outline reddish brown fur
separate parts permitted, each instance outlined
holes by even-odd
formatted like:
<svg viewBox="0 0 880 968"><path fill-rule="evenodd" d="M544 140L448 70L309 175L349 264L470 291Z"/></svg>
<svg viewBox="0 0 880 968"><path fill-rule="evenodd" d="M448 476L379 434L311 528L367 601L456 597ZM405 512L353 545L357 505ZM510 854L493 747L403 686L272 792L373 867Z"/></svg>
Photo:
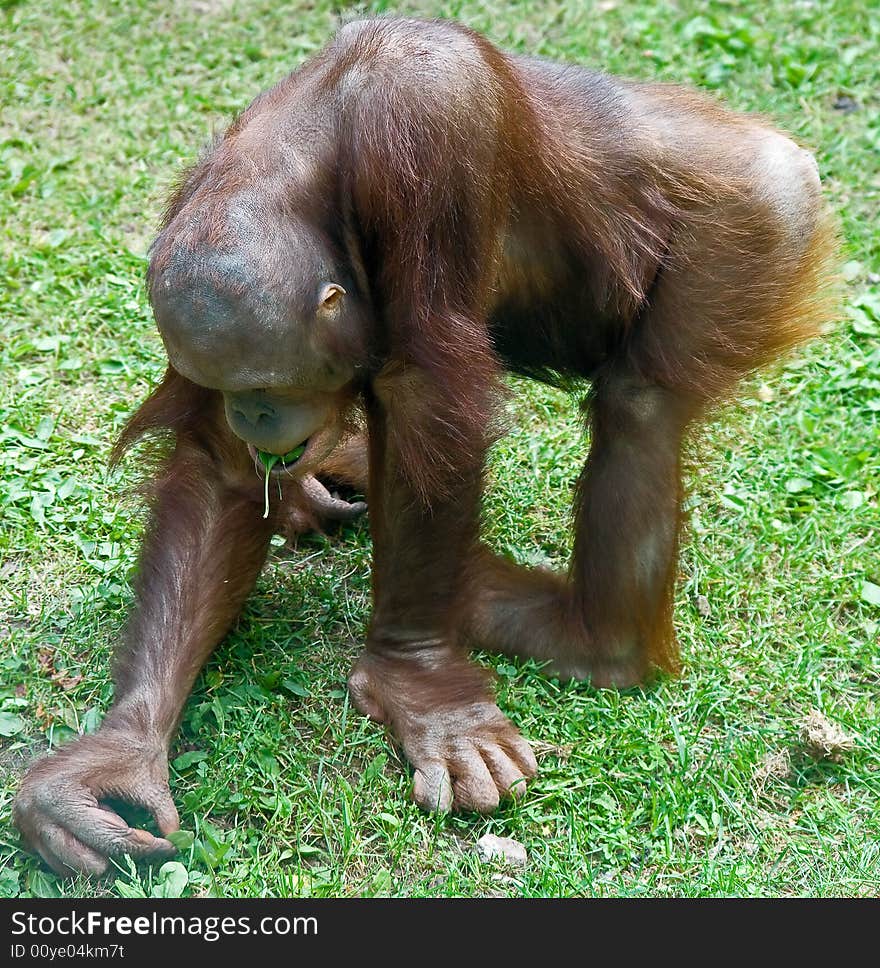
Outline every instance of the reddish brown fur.
<svg viewBox="0 0 880 968"><path fill-rule="evenodd" d="M414 797L425 807L490 810L535 772L534 755L493 702L488 676L466 660L465 644L536 658L561 676L627 686L677 662L672 607L681 517L681 447L693 422L732 393L741 377L820 331L834 304L827 296L835 239L810 159L768 126L677 88L620 81L573 67L508 55L463 26L379 19L345 27L328 47L253 103L199 161L172 197L150 258L150 296L173 366L124 431L113 459L144 434L170 430L175 443L152 484L153 519L143 550L135 610L116 667L117 696L104 729L29 773L15 806L18 826L54 867L97 871L112 852L159 853L169 845L97 813L95 800L111 789L152 808L164 833L176 824L163 757L193 678L237 612L259 569L272 531L317 526L322 515L347 517L345 507L303 480L281 479L284 494L263 520L263 482L232 426L270 426L280 455L314 431L298 430L329 398L338 411L316 438L343 441L308 468L364 490L368 449L374 608L366 650L351 674L350 691L360 710L389 725L415 768ZM575 550L567 575L527 570L494 555L479 542L479 507L485 451L499 430L504 368L563 385L592 384L583 402L592 448L575 490ZM329 281L349 291L339 310L315 313L315 293ZM366 414L368 444L348 418L356 406ZM142 768L130 754L140 743L149 753Z"/></svg>

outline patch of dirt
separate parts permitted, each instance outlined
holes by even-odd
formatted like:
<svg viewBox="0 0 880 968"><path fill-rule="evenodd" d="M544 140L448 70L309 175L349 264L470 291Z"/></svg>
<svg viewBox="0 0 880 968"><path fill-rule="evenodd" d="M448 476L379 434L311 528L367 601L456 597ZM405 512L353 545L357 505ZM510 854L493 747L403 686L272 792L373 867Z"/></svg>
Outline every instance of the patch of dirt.
<svg viewBox="0 0 880 968"><path fill-rule="evenodd" d="M791 758L788 750L781 749L767 753L753 774L753 782L759 794L763 792L768 782L772 780L783 780L791 774Z"/></svg>
<svg viewBox="0 0 880 968"><path fill-rule="evenodd" d="M538 740L530 740L529 743L538 759L542 759L549 754L557 757L564 762L568 760L573 752L574 744L555 744Z"/></svg>
<svg viewBox="0 0 880 968"><path fill-rule="evenodd" d="M835 762L840 762L844 754L852 751L856 747L855 738L843 732L841 728L829 720L820 711L813 709L807 716L800 728L800 738L810 755L819 760L825 759Z"/></svg>

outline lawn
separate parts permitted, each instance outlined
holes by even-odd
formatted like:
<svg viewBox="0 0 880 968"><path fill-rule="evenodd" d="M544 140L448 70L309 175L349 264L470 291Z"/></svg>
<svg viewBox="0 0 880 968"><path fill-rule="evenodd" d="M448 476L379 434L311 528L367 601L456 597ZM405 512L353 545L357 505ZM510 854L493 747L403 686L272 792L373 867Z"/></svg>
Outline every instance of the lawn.
<svg viewBox="0 0 880 968"><path fill-rule="evenodd" d="M243 896L877 895L880 891L880 236L876 229L880 192L880 15L862 0L762 3L541 0L355 5L326 2L0 0L0 462L0 896L203 894ZM385 734L350 707L344 684L369 619L369 534L364 522L271 559L243 616L198 682L172 755L172 791L193 841L168 868L121 865L105 882L59 881L20 847L8 815L20 770L33 756L97 726L110 700L109 655L128 608L143 511L126 490L137 476L136 457L113 476L105 470L110 446L125 419L163 372L163 353L144 294L145 253L169 187L206 140L255 95L325 43L342 17L375 10L458 17L505 46L641 78L684 82L712 91L737 108L762 112L814 150L844 237L845 307L833 332L784 365L745 384L740 401L717 414L699 443L699 462L690 477L690 523L681 558L676 617L685 669L644 692L616 693L546 679L531 666L481 657L498 672L500 704L535 744L542 770L524 800L490 816L427 817L408 801L409 769ZM521 561L562 566L569 550L567 502L586 449L573 397L517 382L515 431L495 448L484 509L491 544ZM486 831L517 839L530 854L524 869L479 861L474 844ZM809 716L820 716L852 738L852 748L818 758L802 736Z"/></svg>

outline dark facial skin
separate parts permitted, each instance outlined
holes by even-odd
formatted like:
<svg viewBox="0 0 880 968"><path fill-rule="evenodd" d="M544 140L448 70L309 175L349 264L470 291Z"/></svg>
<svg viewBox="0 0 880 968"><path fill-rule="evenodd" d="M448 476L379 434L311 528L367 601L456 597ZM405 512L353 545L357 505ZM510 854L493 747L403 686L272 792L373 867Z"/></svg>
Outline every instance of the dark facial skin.
<svg viewBox="0 0 880 968"><path fill-rule="evenodd" d="M358 368L357 349L364 326L362 305L350 280L351 295L334 277L350 276L316 230L299 220L288 224L267 211L262 223L269 226L263 246L255 251L248 236L213 244L203 238L183 244L172 226L156 241L150 275L152 306L172 367L197 385L221 391L229 429L248 445L255 460L257 450L281 456L305 444L307 449L295 467L289 464L274 470L296 478L312 472L338 443L344 429L344 416L355 395L354 384ZM227 205L227 221L237 223L242 211L263 211L266 202L246 190ZM298 253L294 272L287 267L290 252Z"/></svg>
<svg viewBox="0 0 880 968"><path fill-rule="evenodd" d="M490 674L467 658L470 647L537 660L550 674L627 687L677 663L672 611L681 520L681 450L689 429L709 408L730 396L740 378L817 332L834 307L822 298L836 249L812 160L786 137L686 90L621 81L575 67L506 54L463 26L386 18L346 25L328 47L252 104L192 171L172 200L151 256L149 292L170 363L165 379L128 423L116 453L151 431L171 432L175 445L155 478L132 615L116 657L114 702L100 730L34 765L13 805L15 821L26 841L59 873L101 873L115 855L166 856L178 819L168 786L167 754L194 679L237 615L261 568L273 532L295 532L352 512L324 486L332 480L367 489L370 505L373 610L366 645L348 680L352 700L364 714L388 726L413 768L413 797L424 809L492 811L503 798L521 796L538 766L529 745L494 701ZM486 453L499 428L504 368L566 386L591 385L582 402L590 427L590 453L575 486L573 556L565 574L526 569L495 554L480 541L480 502ZM303 442L307 450L292 466L273 470L283 493L266 507L254 449L282 455ZM103 803L114 796L149 808L160 836L132 829ZM367 437L351 433L353 410L365 415Z"/></svg>
<svg viewBox="0 0 880 968"><path fill-rule="evenodd" d="M280 456L306 444L306 449L295 468L286 464L284 472L297 476L313 470L337 445L345 425L341 418L353 393L354 368L308 347L297 355L296 366L286 370L264 353L265 337L259 330L268 328L257 322L247 330L258 334L241 340L236 353L216 354L200 353L204 330L217 329L216 317L211 317L199 328L196 313L176 316L166 306L189 302L174 291L167 300L163 297L154 297L154 303L164 307L156 312L159 326L175 369L200 385L221 391L225 416L231 431L249 446L253 457L259 451ZM337 284L324 284L316 311L309 320L296 319L287 323L287 329L301 332L337 325L344 310L345 290ZM230 314L225 314L220 325L229 325Z"/></svg>

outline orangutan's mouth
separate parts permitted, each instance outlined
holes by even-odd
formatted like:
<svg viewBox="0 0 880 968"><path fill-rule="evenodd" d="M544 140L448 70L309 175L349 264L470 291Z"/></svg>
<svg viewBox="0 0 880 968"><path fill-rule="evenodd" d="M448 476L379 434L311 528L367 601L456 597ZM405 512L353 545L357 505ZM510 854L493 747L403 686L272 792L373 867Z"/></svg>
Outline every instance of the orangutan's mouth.
<svg viewBox="0 0 880 968"><path fill-rule="evenodd" d="M265 476L268 469L268 474L273 477L280 477L291 472L298 463L306 451L310 441L308 439L289 452L283 455L272 454L267 452L258 450L254 445L248 443L248 449L257 470L261 476Z"/></svg>

